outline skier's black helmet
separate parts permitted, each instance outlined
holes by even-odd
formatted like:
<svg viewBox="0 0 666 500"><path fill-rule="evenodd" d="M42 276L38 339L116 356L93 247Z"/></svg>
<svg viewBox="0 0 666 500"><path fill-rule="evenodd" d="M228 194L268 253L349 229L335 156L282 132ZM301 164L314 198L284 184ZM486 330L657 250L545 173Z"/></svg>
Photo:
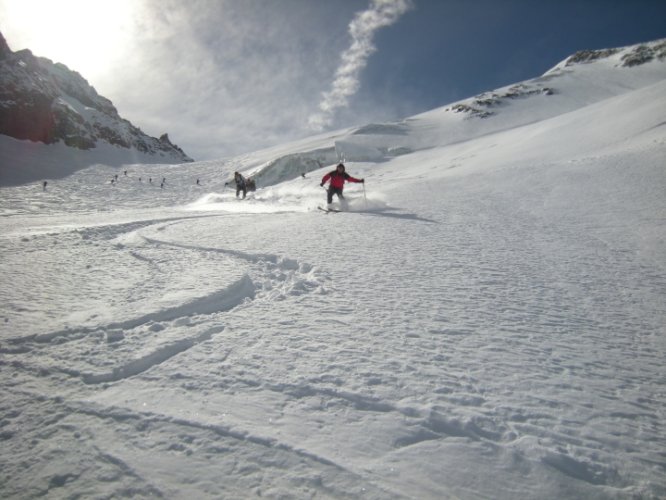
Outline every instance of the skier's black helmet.
<svg viewBox="0 0 666 500"><path fill-rule="evenodd" d="M336 168L338 169L336 170L340 170L344 172L345 171L345 167L343 163L339 163Z"/></svg>

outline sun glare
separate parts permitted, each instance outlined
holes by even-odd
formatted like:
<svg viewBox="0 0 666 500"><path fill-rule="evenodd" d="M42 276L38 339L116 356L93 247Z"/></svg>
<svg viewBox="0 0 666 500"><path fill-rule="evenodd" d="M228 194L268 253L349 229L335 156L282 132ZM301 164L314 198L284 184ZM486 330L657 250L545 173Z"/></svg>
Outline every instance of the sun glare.
<svg viewBox="0 0 666 500"><path fill-rule="evenodd" d="M28 48L37 56L47 57L55 62L61 62L71 69L81 73L84 78L93 80L108 71L111 66L110 62L123 56L129 48L133 35L134 17L138 0L0 0L0 29L13 51Z"/></svg>

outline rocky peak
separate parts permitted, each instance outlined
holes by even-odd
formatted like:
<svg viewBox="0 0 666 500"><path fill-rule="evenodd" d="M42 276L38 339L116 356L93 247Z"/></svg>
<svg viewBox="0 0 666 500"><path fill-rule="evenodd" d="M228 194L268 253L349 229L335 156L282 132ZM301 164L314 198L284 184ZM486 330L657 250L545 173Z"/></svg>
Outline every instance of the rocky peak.
<svg viewBox="0 0 666 500"><path fill-rule="evenodd" d="M653 61L655 58L661 60L666 59L666 39L651 42L628 47L596 50L584 50L576 52L566 60L565 66L570 66L578 64L583 64L610 58L616 55L620 55L620 60L617 66L628 67L638 66Z"/></svg>
<svg viewBox="0 0 666 500"><path fill-rule="evenodd" d="M2 33L0 33L0 60L4 59L6 57L11 53L11 50L8 45Z"/></svg>
<svg viewBox="0 0 666 500"><path fill-rule="evenodd" d="M62 141L68 146L80 149L94 149L101 141L124 149L135 149L141 152L183 162L192 161L181 149L171 143L165 133L166 140L150 137L126 120L122 119L111 101L101 95L78 73L59 63L53 63L50 59L34 56L28 48L13 53L0 32L0 133L19 139L49 144Z"/></svg>

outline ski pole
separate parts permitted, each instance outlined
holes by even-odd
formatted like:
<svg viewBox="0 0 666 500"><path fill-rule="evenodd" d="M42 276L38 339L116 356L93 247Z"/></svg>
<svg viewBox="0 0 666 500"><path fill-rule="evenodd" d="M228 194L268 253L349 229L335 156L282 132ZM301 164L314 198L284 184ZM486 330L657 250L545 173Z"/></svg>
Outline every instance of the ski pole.
<svg viewBox="0 0 666 500"><path fill-rule="evenodd" d="M363 190L365 205L365 209L367 210L368 208L366 192L365 186L365 182L363 182Z"/></svg>

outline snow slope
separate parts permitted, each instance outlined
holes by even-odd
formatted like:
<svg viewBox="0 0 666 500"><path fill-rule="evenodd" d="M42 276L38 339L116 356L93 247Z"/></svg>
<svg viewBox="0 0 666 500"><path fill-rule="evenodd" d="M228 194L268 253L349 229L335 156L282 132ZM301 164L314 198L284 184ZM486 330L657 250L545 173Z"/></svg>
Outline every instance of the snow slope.
<svg viewBox="0 0 666 500"><path fill-rule="evenodd" d="M486 120L444 108L394 124L378 124L321 136L233 159L184 165L93 166L47 186L25 185L0 190L0 385L0 495L4 498L48 497L285 498L660 498L666 496L666 368L666 226L666 67L659 58L639 67L615 68L605 59L562 71L548 82L553 94L534 93L498 106ZM325 214L315 209L325 201L319 180L343 156L350 173L367 181L346 187L347 213ZM235 169L257 176L259 189L242 202L224 184Z"/></svg>

